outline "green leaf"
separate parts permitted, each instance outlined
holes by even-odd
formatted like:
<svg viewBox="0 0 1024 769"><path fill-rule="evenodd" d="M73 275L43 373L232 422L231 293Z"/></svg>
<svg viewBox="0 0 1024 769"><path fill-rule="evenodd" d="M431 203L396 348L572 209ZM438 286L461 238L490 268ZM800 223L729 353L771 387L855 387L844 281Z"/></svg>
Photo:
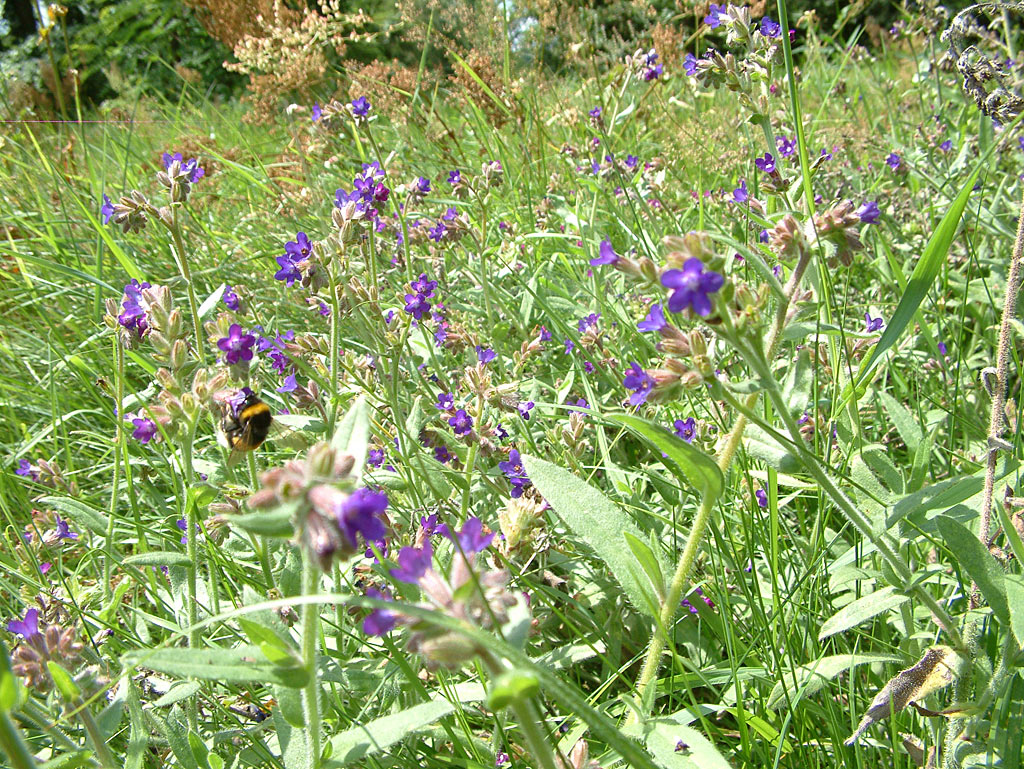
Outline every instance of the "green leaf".
<svg viewBox="0 0 1024 769"><path fill-rule="evenodd" d="M946 516L939 516L936 520L938 530L953 556L977 585L997 618L1005 625L1009 623L1010 617L1004 583L1005 574L995 559L981 542L967 527L955 520Z"/></svg>
<svg viewBox="0 0 1024 769"><path fill-rule="evenodd" d="M842 673L864 664L901 662L901 657L879 653L860 653L829 656L821 658L815 662L798 667L792 674L784 674L783 680L776 683L767 701L767 706L771 709L777 709L787 704L794 705L803 697L813 695L822 688L831 680Z"/></svg>
<svg viewBox="0 0 1024 769"><path fill-rule="evenodd" d="M717 499L721 494L724 487L724 478L716 462L706 454L659 425L636 416L624 414L604 415L607 420L620 424L642 439L659 452L667 455L666 467L685 483L698 490L702 495Z"/></svg>
<svg viewBox="0 0 1024 769"><path fill-rule="evenodd" d="M665 719L656 719L645 724L644 733L645 745L659 765L665 769L732 769L731 765L702 733L690 726ZM683 749L677 750L681 740Z"/></svg>
<svg viewBox="0 0 1024 769"><path fill-rule="evenodd" d="M536 675L531 671L507 670L499 675L493 682L487 698L487 705L490 710L495 711L502 709L518 701L522 701L538 694L540 689Z"/></svg>
<svg viewBox="0 0 1024 769"><path fill-rule="evenodd" d="M125 769L140 769L149 746L149 731L146 725L141 705L138 686L135 681L129 679L130 687L128 694L127 701L129 716L129 731L125 759Z"/></svg>
<svg viewBox="0 0 1024 769"><path fill-rule="evenodd" d="M845 606L826 621L819 632L819 640L823 640L837 633L844 631L896 607L909 600L908 596L898 592L892 587L884 587L860 598Z"/></svg>
<svg viewBox="0 0 1024 769"><path fill-rule="evenodd" d="M81 696L81 690L74 681L71 676L60 664L53 660L47 660L46 663L48 671L55 687L67 703L73 703Z"/></svg>
<svg viewBox="0 0 1024 769"><path fill-rule="evenodd" d="M186 554L167 551L152 551L154 552L141 553L135 554L121 559L121 563L125 565L140 566L185 566L191 562Z"/></svg>
<svg viewBox="0 0 1024 769"><path fill-rule="evenodd" d="M125 656L125 664L143 667L181 678L196 678L227 683L247 684L254 683L273 683L296 688L305 685L310 674L301 666L288 667L269 664L259 648L242 646L231 649L205 648L200 649L180 648L165 648L152 651L132 652Z"/></svg>
<svg viewBox="0 0 1024 769"><path fill-rule="evenodd" d="M598 490L558 466L529 455L523 455L522 460L531 482L558 515L580 540L592 548L622 587L633 606L653 618L657 618L658 604L656 593L642 567L632 555L624 536L627 532L642 541L642 534L629 517ZM662 573L668 572L667 566L662 566Z"/></svg>
<svg viewBox="0 0 1024 769"><path fill-rule="evenodd" d="M294 533L294 526L292 520L293 509L289 504L269 510L262 510L247 514L228 517L232 526L257 535L268 537L291 537Z"/></svg>
<svg viewBox="0 0 1024 769"><path fill-rule="evenodd" d="M212 294L203 301L199 308L198 312L199 318L204 318L216 305L223 295L227 287L226 284L221 284L218 288L214 290Z"/></svg>
<svg viewBox="0 0 1024 769"><path fill-rule="evenodd" d="M70 519L79 526L86 528L92 532L101 536L105 536L108 523L108 519L106 515L95 508L77 500L68 497L49 496L41 498L40 502L45 505L50 506Z"/></svg>
<svg viewBox="0 0 1024 769"><path fill-rule="evenodd" d="M179 764L187 769L200 769L189 743L186 731L182 724L177 721L176 716L180 714L180 710L176 709L165 718L152 710L148 711L148 715L166 741Z"/></svg>
<svg viewBox="0 0 1024 769"><path fill-rule="evenodd" d="M401 711L352 728L332 738L330 744L332 750L331 757L324 764L324 769L334 769L338 767L344 767L385 750L398 741L448 715L455 710L455 706L447 700L440 699L418 704Z"/></svg>
<svg viewBox="0 0 1024 769"><path fill-rule="evenodd" d="M849 395L863 384L882 358L883 354L892 348L910 324L939 273L941 267L945 260L982 165L988 158L987 152L966 182L946 213L939 222L915 267L904 292L880 339L865 362L861 365L855 380L846 388ZM844 393L844 401L848 400Z"/></svg>
<svg viewBox="0 0 1024 769"><path fill-rule="evenodd" d="M365 466L370 434L369 408L365 396L359 396L352 404L336 428L335 432L331 439L331 445L336 450L351 454L355 460L353 475L358 478Z"/></svg>
<svg viewBox="0 0 1024 769"><path fill-rule="evenodd" d="M181 681L173 684L166 693L153 702L153 707L159 708L168 707L188 698L200 691L202 684L197 681Z"/></svg>
<svg viewBox="0 0 1024 769"><path fill-rule="evenodd" d="M663 571L653 548L647 543L639 539L630 532L624 532L625 539L632 553L646 574L658 596L659 602L663 601L666 591Z"/></svg>
<svg viewBox="0 0 1024 769"><path fill-rule="evenodd" d="M11 666L8 648L4 642L0 639L0 712L7 713L19 707L23 703L26 693L18 678L14 675Z"/></svg>
<svg viewBox="0 0 1024 769"><path fill-rule="evenodd" d="M924 433L912 412L886 392L879 392L878 397L904 443L907 447L909 453L914 454L917 450L919 445L924 438Z"/></svg>
<svg viewBox="0 0 1024 769"><path fill-rule="evenodd" d="M1010 621L1010 626L1017 641L1018 647L1024 647L1024 576L1013 574L1005 574L1004 579L1004 584L1009 607Z"/></svg>

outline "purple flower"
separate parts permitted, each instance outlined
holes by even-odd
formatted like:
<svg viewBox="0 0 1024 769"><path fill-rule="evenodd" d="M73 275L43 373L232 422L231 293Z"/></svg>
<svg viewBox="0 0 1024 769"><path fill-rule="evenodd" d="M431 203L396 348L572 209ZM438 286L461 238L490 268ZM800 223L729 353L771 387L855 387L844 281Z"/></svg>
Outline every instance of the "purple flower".
<svg viewBox="0 0 1024 769"><path fill-rule="evenodd" d="M726 3L720 4L710 3L709 14L705 17L704 22L713 29L718 27L723 23L723 19L726 15Z"/></svg>
<svg viewBox="0 0 1024 769"><path fill-rule="evenodd" d="M366 488L358 488L341 503L337 513L337 522L340 530L346 537L352 547L356 547L356 534L361 533L366 541L375 541L383 538L386 533L386 528L381 517L388 506L388 498L384 492L376 492Z"/></svg>
<svg viewBox="0 0 1024 769"><path fill-rule="evenodd" d="M551 333L545 326L541 326L539 330L539 341L543 342L550 341L552 337Z"/></svg>
<svg viewBox="0 0 1024 769"><path fill-rule="evenodd" d="M446 445L442 445L434 447L434 456L435 460L442 464L447 464L456 458L451 452Z"/></svg>
<svg viewBox="0 0 1024 769"><path fill-rule="evenodd" d="M881 316L877 318L872 318L868 312L865 312L866 330L869 334L882 329L884 325L884 320Z"/></svg>
<svg viewBox="0 0 1024 769"><path fill-rule="evenodd" d="M596 330L598 322L600 318L600 313L592 313L578 320L578 331L581 335L585 333L590 329L594 329Z"/></svg>
<svg viewBox="0 0 1024 769"><path fill-rule="evenodd" d="M438 221L435 226L428 230L428 238L439 244L444 239L446 232L446 228L443 221Z"/></svg>
<svg viewBox="0 0 1024 769"><path fill-rule="evenodd" d="M233 311L238 311L240 306L240 301L238 295L230 285L226 285L222 296L222 300L229 309Z"/></svg>
<svg viewBox="0 0 1024 769"><path fill-rule="evenodd" d="M353 116L359 118L365 118L368 114L372 106L364 95L354 100L350 104Z"/></svg>
<svg viewBox="0 0 1024 769"><path fill-rule="evenodd" d="M451 393L439 393L436 405L437 408L443 411L448 411L454 407L454 395Z"/></svg>
<svg viewBox="0 0 1024 769"><path fill-rule="evenodd" d="M759 30L762 36L769 38L776 38L780 36L781 32L781 28L780 24L776 22L766 15L761 20Z"/></svg>
<svg viewBox="0 0 1024 769"><path fill-rule="evenodd" d="M696 433L696 422L694 417L689 417L685 420L675 420L673 424L674 429L673 431L676 436L688 443L692 443Z"/></svg>
<svg viewBox="0 0 1024 769"><path fill-rule="evenodd" d="M755 496L757 504L761 508L768 508L768 497L766 493L763 489L760 488L755 491Z"/></svg>
<svg viewBox="0 0 1024 769"><path fill-rule="evenodd" d="M775 173L776 165L774 157L770 152L766 152L763 157L756 158L754 162L756 167L764 173L769 174Z"/></svg>
<svg viewBox="0 0 1024 769"><path fill-rule="evenodd" d="M32 608L26 611L23 619L19 620L12 620L8 622L6 628L8 632L19 636L28 643L41 636L38 626L39 613L38 609Z"/></svg>
<svg viewBox="0 0 1024 769"><path fill-rule="evenodd" d="M367 635L382 636L391 631L397 623L398 617L397 613L391 610L383 608L376 608L364 619L362 629ZM393 600L389 596L372 587L367 590L366 595L371 598L387 601Z"/></svg>
<svg viewBox="0 0 1024 769"><path fill-rule="evenodd" d="M112 202L106 194L103 194L102 199L104 200L100 210L103 220L103 224L107 225L114 213L114 208Z"/></svg>
<svg viewBox="0 0 1024 769"><path fill-rule="evenodd" d="M383 464L385 456L383 449L370 449L368 453L367 464L375 468L379 468Z"/></svg>
<svg viewBox="0 0 1024 769"><path fill-rule="evenodd" d="M642 332L653 331L659 331L667 325L661 304L653 304L649 312L645 318L637 324L638 330Z"/></svg>
<svg viewBox="0 0 1024 769"><path fill-rule="evenodd" d="M193 158L184 161L180 151L173 154L165 152L162 156L162 163L165 170L168 170L174 161L178 161L182 170L186 175L189 182L194 183L198 182L205 174L205 170L200 167L197 160Z"/></svg>
<svg viewBox="0 0 1024 769"><path fill-rule="evenodd" d="M659 63L649 67L643 72L643 79L648 82L659 78L663 73L663 65Z"/></svg>
<svg viewBox="0 0 1024 769"><path fill-rule="evenodd" d="M945 153L949 152L952 148L952 141L948 139L944 141L938 146L941 152Z"/></svg>
<svg viewBox="0 0 1024 769"><path fill-rule="evenodd" d="M415 183L415 191L421 195L425 195L431 191L431 185L428 178L420 176Z"/></svg>
<svg viewBox="0 0 1024 769"><path fill-rule="evenodd" d="M78 539L79 534L71 531L68 522L58 515L55 518L56 531L58 540L71 539Z"/></svg>
<svg viewBox="0 0 1024 769"><path fill-rule="evenodd" d="M418 583L432 563L432 546L428 540L420 549L407 546L402 548L397 557L398 567L389 571L393 579L412 584Z"/></svg>
<svg viewBox="0 0 1024 769"><path fill-rule="evenodd" d="M588 112L589 116L596 119L600 117L602 113L602 106L596 106Z"/></svg>
<svg viewBox="0 0 1024 769"><path fill-rule="evenodd" d="M435 534L441 534L447 536L448 528L445 524L439 522L437 514L432 514L428 516L421 516L420 522L425 536L431 536Z"/></svg>
<svg viewBox="0 0 1024 769"><path fill-rule="evenodd" d="M449 172L448 179L447 178L448 183L454 186L461 182L461 175L460 171L456 169Z"/></svg>
<svg viewBox="0 0 1024 769"><path fill-rule="evenodd" d="M713 308L709 295L718 291L724 283L724 276L712 271L705 271L704 266L699 258L693 257L685 262L682 269L673 269L664 273L661 278L661 284L673 290L668 302L668 309L672 312L679 312L688 307L702 317L708 316Z"/></svg>
<svg viewBox="0 0 1024 769"><path fill-rule="evenodd" d="M873 201L867 201L858 208L856 213L860 218L862 223L867 224L876 224L881 213L877 202Z"/></svg>
<svg viewBox="0 0 1024 769"><path fill-rule="evenodd" d="M17 476L28 477L35 481L39 479L39 472L37 468L29 462L29 460L23 458L18 461L18 467L14 471Z"/></svg>
<svg viewBox="0 0 1024 769"><path fill-rule="evenodd" d="M496 769L500 769L503 765L509 762L509 757L507 753L500 751L495 755L495 765Z"/></svg>
<svg viewBox="0 0 1024 769"><path fill-rule="evenodd" d="M425 274L420 274L417 280L410 283L410 289L414 292L425 295L423 297L430 298L434 296L434 290L437 286L437 281L429 280Z"/></svg>
<svg viewBox="0 0 1024 769"><path fill-rule="evenodd" d="M570 354L574 348L574 342L568 338L564 340L565 350L565 354Z"/></svg>
<svg viewBox="0 0 1024 769"><path fill-rule="evenodd" d="M494 537L494 532L484 535L482 522L475 516L467 519L456 536L460 548L464 554L477 553L487 548L491 543Z"/></svg>
<svg viewBox="0 0 1024 769"><path fill-rule="evenodd" d="M230 324L228 336L218 340L217 345L219 349L225 353L224 360L229 365L237 364L240 360L249 361L254 357L252 348L256 340L252 334L244 333L240 324Z"/></svg>
<svg viewBox="0 0 1024 769"><path fill-rule="evenodd" d="M599 256L590 260L590 264L594 266L614 264L618 261L620 257L614 250L609 240L606 239L601 241L599 248Z"/></svg>
<svg viewBox="0 0 1024 769"><path fill-rule="evenodd" d="M525 403L520 402L517 406L517 409L522 419L526 421L530 419L530 412L534 407L535 405L533 401L529 401Z"/></svg>
<svg viewBox="0 0 1024 769"><path fill-rule="evenodd" d="M652 377L635 362L632 362L629 371L624 378L623 383L626 388L634 391L629 400L630 405L634 406L638 406L644 403L656 383Z"/></svg>
<svg viewBox="0 0 1024 769"><path fill-rule="evenodd" d="M417 320L421 320L430 310L431 306L425 295L421 293L415 294L405 294L405 303L404 310L411 315Z"/></svg>
<svg viewBox="0 0 1024 769"><path fill-rule="evenodd" d="M456 219L458 215L457 210L453 207L448 207L442 216L442 220L447 221L452 221Z"/></svg>
<svg viewBox="0 0 1024 769"><path fill-rule="evenodd" d="M796 137L790 138L786 136L778 136L776 139L776 144L779 154L784 158L790 157L795 153L797 148Z"/></svg>
<svg viewBox="0 0 1024 769"><path fill-rule="evenodd" d="M274 275L276 280L285 281L287 286L292 286L297 280L301 280L301 273L291 255L287 253L283 255L275 258L280 268Z"/></svg>
<svg viewBox="0 0 1024 769"><path fill-rule="evenodd" d="M311 118L312 122L318 122L321 118L322 114L322 110L319 104L315 102L312 107L311 114Z"/></svg>
<svg viewBox="0 0 1024 769"><path fill-rule="evenodd" d="M141 291L152 286L147 282L139 283L135 278L124 287L124 299L122 303L122 312L118 317L118 323L127 330L136 332L140 339L148 328L148 323L145 309L143 308L144 298Z"/></svg>
<svg viewBox="0 0 1024 769"><path fill-rule="evenodd" d="M155 422L144 415L141 410L135 415L127 414L125 418L132 423L134 428L132 432L132 437L141 443L146 444L156 436L158 432L157 426Z"/></svg>
<svg viewBox="0 0 1024 769"><path fill-rule="evenodd" d="M697 72L697 68L698 60L693 53L687 53L683 61L683 68L685 73L689 76L695 76Z"/></svg>
<svg viewBox="0 0 1024 769"><path fill-rule="evenodd" d="M939 342L937 345L938 352L945 357L948 353L948 348L944 342Z"/></svg>
<svg viewBox="0 0 1024 769"><path fill-rule="evenodd" d="M471 416L463 409L458 409L453 416L448 419L448 423L453 429L456 435L467 435L472 429L473 421Z"/></svg>
<svg viewBox="0 0 1024 769"><path fill-rule="evenodd" d="M886 158L886 162L889 167L894 171L900 170L902 160L900 155L892 151Z"/></svg>
<svg viewBox="0 0 1024 769"><path fill-rule="evenodd" d="M496 358L496 354L491 348L484 348L477 344L475 348L479 363L486 364L491 362Z"/></svg>
<svg viewBox="0 0 1024 769"><path fill-rule="evenodd" d="M745 180L741 178L740 185L733 192L733 200L737 203L743 203L747 201L749 197L747 186Z"/></svg>
<svg viewBox="0 0 1024 769"><path fill-rule="evenodd" d="M295 374L288 374L283 381L280 387L276 388L276 392L281 393L289 393L295 391L298 387Z"/></svg>
<svg viewBox="0 0 1024 769"><path fill-rule="evenodd" d="M498 466L499 470L506 475L512 487L510 494L512 498L518 498L522 496L524 489L530 485L530 481L522 464L520 453L516 449L512 449L509 454L508 459L499 463Z"/></svg>

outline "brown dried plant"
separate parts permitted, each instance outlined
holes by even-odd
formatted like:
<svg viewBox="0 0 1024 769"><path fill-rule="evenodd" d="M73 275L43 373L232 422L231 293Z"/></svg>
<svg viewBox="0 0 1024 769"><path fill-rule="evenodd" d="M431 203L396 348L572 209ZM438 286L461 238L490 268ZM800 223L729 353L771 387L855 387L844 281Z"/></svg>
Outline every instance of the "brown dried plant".
<svg viewBox="0 0 1024 769"><path fill-rule="evenodd" d="M242 35L232 49L237 61L225 63L225 69L249 76L247 101L254 107L246 116L249 121L264 120L277 113L283 100L310 100L313 87L324 80L330 52L343 58L348 41L369 41L376 33L366 31L373 19L361 11L350 13L341 11L341 0L318 0L315 8L305 7L300 11L288 7L279 0L274 0L269 14L256 14L252 24L256 31Z"/></svg>

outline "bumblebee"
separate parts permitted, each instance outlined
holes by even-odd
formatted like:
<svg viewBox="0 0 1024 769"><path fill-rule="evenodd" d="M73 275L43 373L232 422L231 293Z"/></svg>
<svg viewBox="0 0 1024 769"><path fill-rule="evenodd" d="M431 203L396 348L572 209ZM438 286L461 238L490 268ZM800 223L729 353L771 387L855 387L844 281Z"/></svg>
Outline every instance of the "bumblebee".
<svg viewBox="0 0 1024 769"><path fill-rule="evenodd" d="M267 438L273 422L270 407L248 388L244 388L223 403L223 417L221 423L226 442L231 451L228 463L233 465L243 452L256 450Z"/></svg>

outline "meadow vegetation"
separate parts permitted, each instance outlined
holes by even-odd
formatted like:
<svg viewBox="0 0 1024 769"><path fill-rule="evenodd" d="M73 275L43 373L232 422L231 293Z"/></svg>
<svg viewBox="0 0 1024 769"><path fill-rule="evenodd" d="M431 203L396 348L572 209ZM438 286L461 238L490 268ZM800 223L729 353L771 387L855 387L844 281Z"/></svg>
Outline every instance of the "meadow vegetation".
<svg viewBox="0 0 1024 769"><path fill-rule="evenodd" d="M177 98L134 94L87 108L71 83L45 102L6 95L0 142L0 426L2 539L0 580L0 746L8 767L436 767L645 768L1018 766L1024 749L1024 495L1020 491L1022 326L1015 316L1022 255L1021 33L1014 5L942 16L933 5L884 29L865 17L824 22L778 8L709 5L683 31L666 22L615 48L584 35L554 74L542 58L523 67L516 40L558 26L556 7L478 47L457 44L460 16L427 15L406 37L423 41L415 56L352 65L336 94L304 76L378 39L370 19L336 13L257 40L221 19L250 96L229 100L183 70Z"/></svg>

